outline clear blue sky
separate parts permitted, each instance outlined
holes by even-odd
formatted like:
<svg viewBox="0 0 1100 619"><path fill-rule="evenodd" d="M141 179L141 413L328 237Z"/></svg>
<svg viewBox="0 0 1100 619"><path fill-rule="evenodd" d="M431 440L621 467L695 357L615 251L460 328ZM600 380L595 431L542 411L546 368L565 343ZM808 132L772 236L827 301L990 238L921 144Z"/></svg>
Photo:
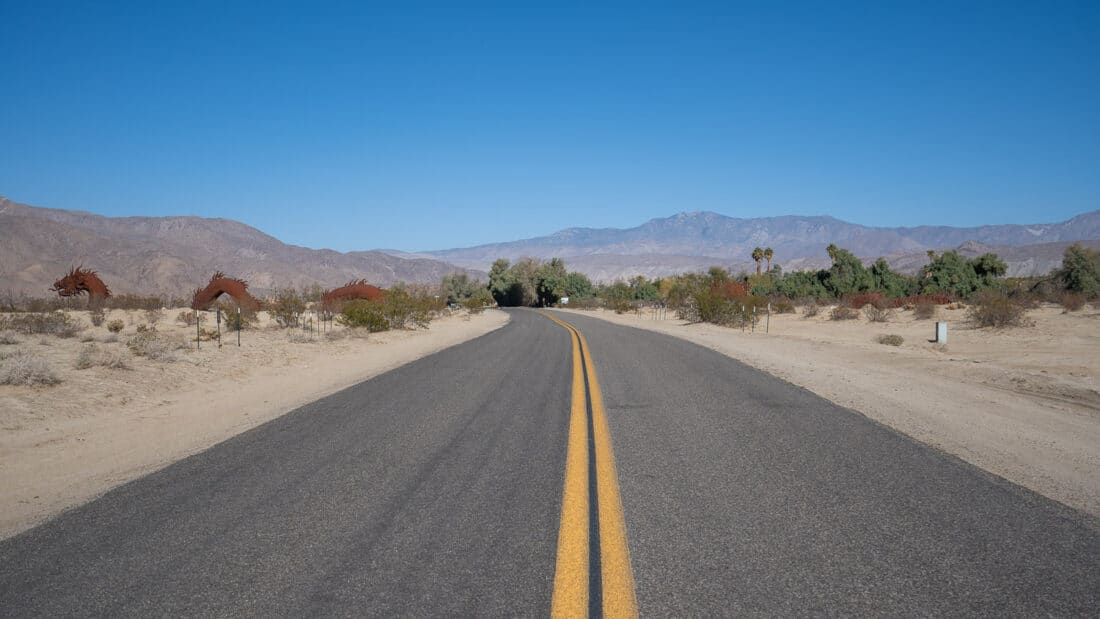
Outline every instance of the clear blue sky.
<svg viewBox="0 0 1100 619"><path fill-rule="evenodd" d="M1057 221L1100 207L1100 2L937 2L683 3L385 3L85 2L71 3L0 1L0 195L31 204L117 215L191 214L239 219L294 244L340 249L436 249L543 235L568 226L627 227L682 211L711 210L738 217L784 214L825 214L867 225L1018 223Z"/></svg>

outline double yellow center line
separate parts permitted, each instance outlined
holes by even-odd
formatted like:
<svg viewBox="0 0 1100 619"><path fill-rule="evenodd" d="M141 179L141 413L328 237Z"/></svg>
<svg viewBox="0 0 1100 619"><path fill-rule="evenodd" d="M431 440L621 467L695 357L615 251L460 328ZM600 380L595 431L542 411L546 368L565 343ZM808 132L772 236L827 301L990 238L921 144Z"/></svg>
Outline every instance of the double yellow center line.
<svg viewBox="0 0 1100 619"><path fill-rule="evenodd" d="M573 358L572 399L564 486L551 613L553 617L586 617L591 612L608 617L637 617L638 612L623 513L608 425L596 372L585 338L575 327L549 314L543 314L571 332Z"/></svg>

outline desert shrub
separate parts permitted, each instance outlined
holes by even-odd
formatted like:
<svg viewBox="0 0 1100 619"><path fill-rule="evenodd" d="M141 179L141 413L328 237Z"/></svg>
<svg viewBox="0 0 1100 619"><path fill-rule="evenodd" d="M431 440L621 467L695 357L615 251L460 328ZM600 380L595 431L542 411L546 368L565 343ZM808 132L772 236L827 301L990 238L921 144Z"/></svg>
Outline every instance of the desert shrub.
<svg viewBox="0 0 1100 619"><path fill-rule="evenodd" d="M877 306L872 304L865 307L866 308L862 311L869 321L883 323L888 322L893 315L893 309Z"/></svg>
<svg viewBox="0 0 1100 619"><path fill-rule="evenodd" d="M0 324L0 328L9 329L31 335L51 335L63 338L73 337L85 328L80 323L64 312L57 311L55 312L37 312L7 317Z"/></svg>
<svg viewBox="0 0 1100 619"><path fill-rule="evenodd" d="M118 342L119 339L117 333L110 333L102 337L98 340L103 343L113 343Z"/></svg>
<svg viewBox="0 0 1100 619"><path fill-rule="evenodd" d="M803 316L807 318L816 316L820 313L820 309L819 305L815 302L810 302L804 306L803 311Z"/></svg>
<svg viewBox="0 0 1100 619"><path fill-rule="evenodd" d="M932 318L935 314L937 305L931 301L919 301L913 307L914 318L924 320Z"/></svg>
<svg viewBox="0 0 1100 619"><path fill-rule="evenodd" d="M268 311L279 326L284 328L299 325L299 315L306 310L306 303L294 288L276 290L268 305Z"/></svg>
<svg viewBox="0 0 1100 619"><path fill-rule="evenodd" d="M786 314L795 313L795 307L789 300L781 299L771 301L771 311L776 314Z"/></svg>
<svg viewBox="0 0 1100 619"><path fill-rule="evenodd" d="M473 294L462 301L462 306L472 314L479 314L487 307L493 304L492 294L484 287L476 289Z"/></svg>
<svg viewBox="0 0 1100 619"><path fill-rule="evenodd" d="M382 308L383 314L391 329L402 329L427 328L436 312L443 308L442 299L438 299L428 291L423 289L411 289L399 284L393 287L379 303Z"/></svg>
<svg viewBox="0 0 1100 619"><path fill-rule="evenodd" d="M249 327L254 324L257 318L256 312L250 308L236 305L236 303L229 301L225 301L217 305L216 309L220 311L223 328L228 331L238 331Z"/></svg>
<svg viewBox="0 0 1100 619"><path fill-rule="evenodd" d="M1100 251L1092 250L1085 248L1078 243L1065 248L1062 268L1058 274L1065 288L1070 291L1080 293L1087 296L1094 296L1100 294Z"/></svg>
<svg viewBox="0 0 1100 619"><path fill-rule="evenodd" d="M124 327L124 322L120 319L114 319L105 324L108 331L116 334L122 331Z"/></svg>
<svg viewBox="0 0 1100 619"><path fill-rule="evenodd" d="M136 334L127 340L126 345L134 356L145 357L156 361L173 362L178 359L175 351L186 346L181 342L172 342L163 337L154 329L147 329Z"/></svg>
<svg viewBox="0 0 1100 619"><path fill-rule="evenodd" d="M13 354L0 359L0 384L9 385L50 385L59 383L60 379L45 359L31 352L20 350Z"/></svg>
<svg viewBox="0 0 1100 619"><path fill-rule="evenodd" d="M835 321L857 319L860 315L860 311L841 305L837 305L830 313L830 319Z"/></svg>
<svg viewBox="0 0 1100 619"><path fill-rule="evenodd" d="M734 301L713 288L706 288L697 291L691 295L687 302L679 311L681 318L693 322L706 322L721 325L729 325L735 322L737 313Z"/></svg>
<svg viewBox="0 0 1100 619"><path fill-rule="evenodd" d="M585 310L594 310L603 307L603 302L600 297L592 296L588 296L575 299L571 297L569 302L568 307L572 309Z"/></svg>
<svg viewBox="0 0 1100 619"><path fill-rule="evenodd" d="M313 341L309 333L305 331L295 329L289 332L287 336L288 342L293 343L308 343Z"/></svg>
<svg viewBox="0 0 1100 619"><path fill-rule="evenodd" d="M337 324L351 328L364 328L373 333L389 330L390 324L385 315L380 303L363 300L357 300L345 303L336 319Z"/></svg>
<svg viewBox="0 0 1100 619"><path fill-rule="evenodd" d="M1067 291L1062 294L1059 301L1065 312L1072 312L1081 310L1085 306L1086 300L1085 296L1083 294Z"/></svg>
<svg viewBox="0 0 1100 619"><path fill-rule="evenodd" d="M176 315L176 321L185 326L194 326L196 321L196 312L193 311L183 310Z"/></svg>
<svg viewBox="0 0 1100 619"><path fill-rule="evenodd" d="M11 345L18 344L20 340L19 339L15 331L8 329L0 331L0 345Z"/></svg>
<svg viewBox="0 0 1100 619"><path fill-rule="evenodd" d="M105 319L105 311L101 308L95 308L90 311L90 320L93 326L98 327L104 323Z"/></svg>
<svg viewBox="0 0 1100 619"><path fill-rule="evenodd" d="M1000 328L1014 326L1025 326L1029 324L1026 318L1026 308L1009 297L1005 292L998 290L985 290L976 294L968 311L968 318L975 325L979 327L991 327Z"/></svg>
<svg viewBox="0 0 1100 619"><path fill-rule="evenodd" d="M218 331L215 329L211 329L203 327L199 327L197 335L197 341L210 341L218 338Z"/></svg>
<svg viewBox="0 0 1100 619"><path fill-rule="evenodd" d="M145 311L145 319L148 324L154 325L162 319L164 318L164 313L162 309L156 308L158 309L149 309Z"/></svg>
<svg viewBox="0 0 1100 619"><path fill-rule="evenodd" d="M86 343L93 342L95 339L93 335L89 334L84 334L78 339L82 343Z"/></svg>
<svg viewBox="0 0 1100 619"><path fill-rule="evenodd" d="M104 350L95 344L88 344L82 348L75 363L76 369L80 370L87 369L98 366L105 367L112 369L128 369L128 366L123 356L116 351L110 351Z"/></svg>
<svg viewBox="0 0 1100 619"><path fill-rule="evenodd" d="M900 346L904 340L902 336L895 334L884 334L878 336L875 341L880 344L894 346Z"/></svg>

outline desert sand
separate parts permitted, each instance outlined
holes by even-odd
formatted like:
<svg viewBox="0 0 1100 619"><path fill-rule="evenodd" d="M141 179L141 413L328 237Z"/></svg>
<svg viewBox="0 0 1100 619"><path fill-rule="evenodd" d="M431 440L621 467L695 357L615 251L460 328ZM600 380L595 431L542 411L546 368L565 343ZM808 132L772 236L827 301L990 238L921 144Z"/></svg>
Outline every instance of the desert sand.
<svg viewBox="0 0 1100 619"><path fill-rule="evenodd" d="M938 308L934 320L916 320L910 311L898 311L885 324L859 320L831 321L828 307L812 318L796 314L772 315L768 326L762 320L753 331L680 321L671 311L663 317L650 310L619 315L609 311L580 312L617 323L661 332L695 342L774 375L1017 484L1095 516L1100 516L1100 313L1094 306L1069 314L1051 304L1028 313L1033 326L995 330L969 327L965 309ZM933 344L935 319L949 323L947 345ZM896 347L875 342L883 334L899 334L905 341Z"/></svg>
<svg viewBox="0 0 1100 619"><path fill-rule="evenodd" d="M220 349L216 341L204 341L195 350L194 329L172 320L181 310L166 310L155 325L159 338L174 345L162 361L133 355L125 344L150 317L145 311L108 311L107 320L122 319L126 327L114 338L104 326L92 327L88 312L69 312L88 327L76 337L19 336L19 343L0 346L0 354L11 355L17 350L28 350L45 359L62 381L54 386L0 386L0 538L12 536L67 508L87 502L111 488L158 469L315 400L409 362L499 328L509 320L504 312L490 309L478 315L452 314L433 321L428 329L360 335L336 325L331 333L311 333L298 329L278 329L262 311L256 328L242 332L242 347L237 347L235 334L225 333ZM80 350L93 342L102 354L124 360L128 369L98 367L75 369Z"/></svg>

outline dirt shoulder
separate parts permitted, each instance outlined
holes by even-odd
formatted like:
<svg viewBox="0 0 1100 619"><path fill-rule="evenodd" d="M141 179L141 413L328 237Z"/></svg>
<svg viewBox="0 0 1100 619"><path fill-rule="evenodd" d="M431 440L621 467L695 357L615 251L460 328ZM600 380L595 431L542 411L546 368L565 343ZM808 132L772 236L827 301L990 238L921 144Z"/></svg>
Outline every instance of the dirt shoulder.
<svg viewBox="0 0 1100 619"><path fill-rule="evenodd" d="M257 329L244 330L240 349L234 336L226 334L221 348L208 340L195 350L194 329L171 320L181 309L167 311L155 324L158 340L174 344L156 360L134 355L125 344L149 318L145 311L111 311L106 320L121 319L126 325L115 341L104 326L92 327L87 312L69 312L87 328L76 337L20 336L18 343L0 346L0 354L10 356L21 350L47 362L61 380L58 385L33 387L0 385L0 538L11 536L65 509L86 502L113 487L149 473L317 399L417 359L495 330L509 321L506 313L494 309L475 316L460 314L437 319L425 330L387 332L360 337L338 327L330 334L310 334L297 329L277 329L263 314ZM123 359L126 369L97 366L75 369L82 350L93 345L99 358Z"/></svg>
<svg viewBox="0 0 1100 619"><path fill-rule="evenodd" d="M1100 312L1090 308L1069 315L1051 305L1029 313L1034 326L1002 330L974 329L965 324L965 310L940 309L934 320L917 320L907 311L898 312L885 324L864 320L830 321L827 308L819 316L773 315L767 328L761 321L755 332L679 321L671 311L664 320L650 312L619 315L608 311L578 312L620 324L661 332L695 342L793 383L1004 478L1073 507L1100 517L1100 362ZM948 321L948 345L932 344L935 320ZM902 335L904 343L896 347L876 343L876 337L887 334Z"/></svg>

